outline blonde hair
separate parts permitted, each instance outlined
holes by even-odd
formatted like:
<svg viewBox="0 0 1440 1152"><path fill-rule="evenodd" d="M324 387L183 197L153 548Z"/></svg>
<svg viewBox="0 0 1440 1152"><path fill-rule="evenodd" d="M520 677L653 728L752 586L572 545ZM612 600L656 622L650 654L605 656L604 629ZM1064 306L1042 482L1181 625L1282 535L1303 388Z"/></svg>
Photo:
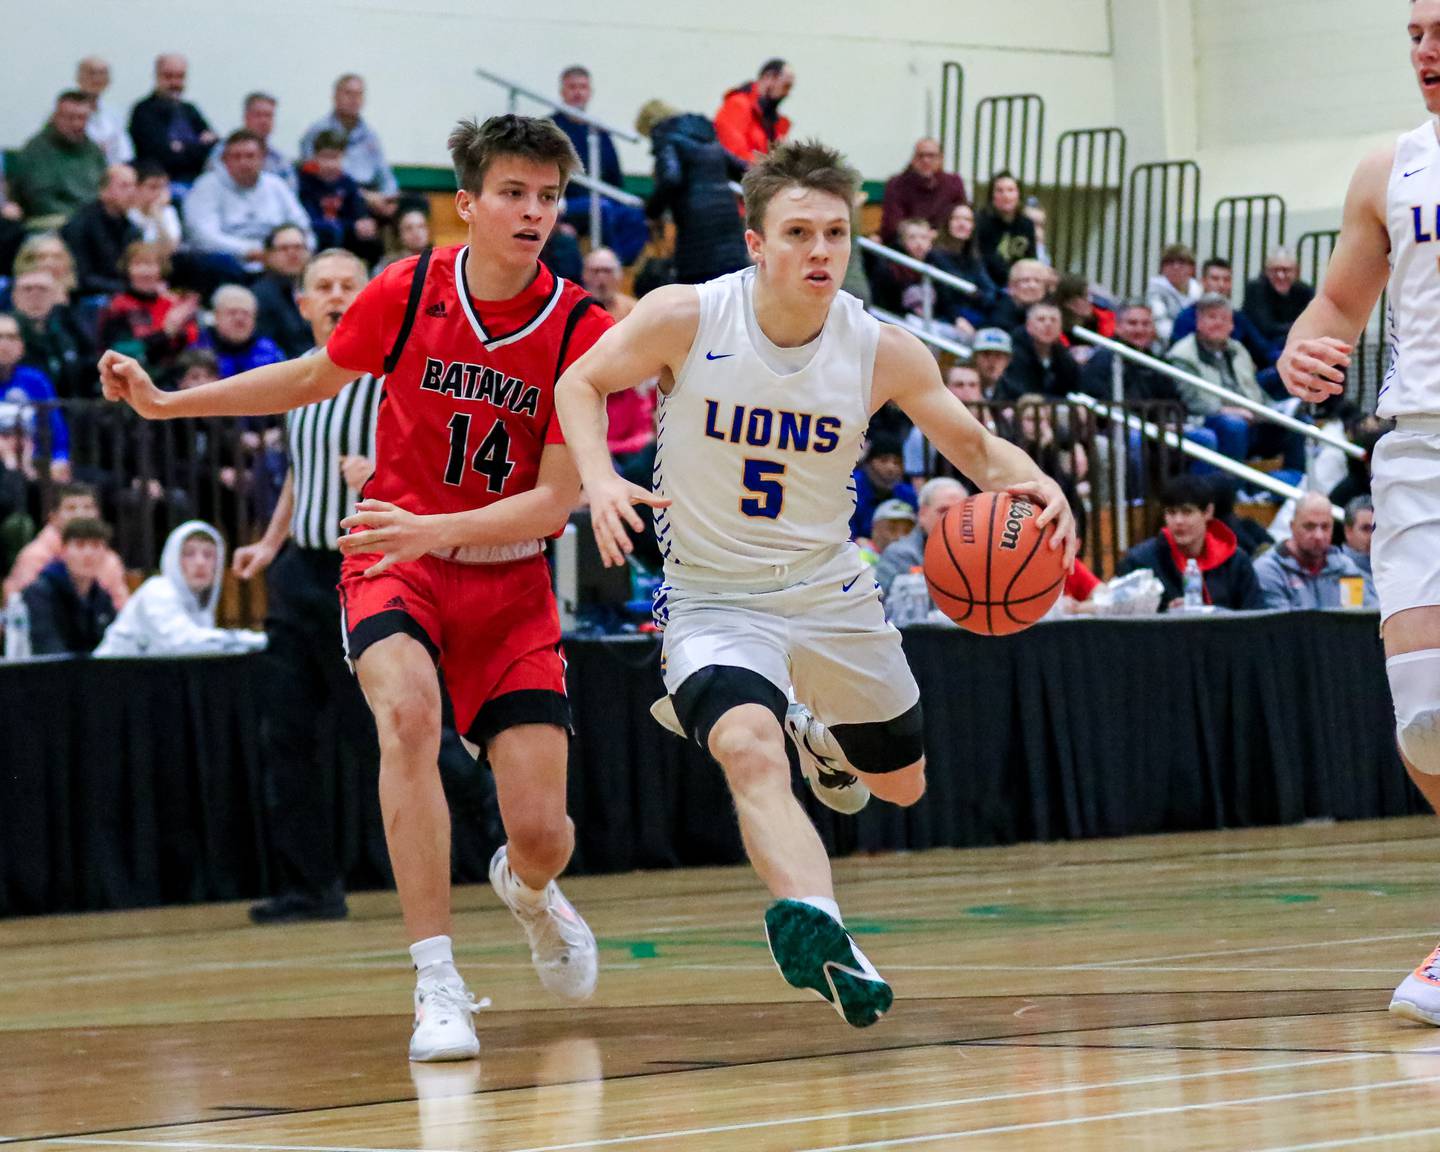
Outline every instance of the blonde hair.
<svg viewBox="0 0 1440 1152"><path fill-rule="evenodd" d="M656 125L680 114L679 110L661 99L655 98L642 105L637 114L635 122L635 129L640 135L648 138Z"/></svg>
<svg viewBox="0 0 1440 1152"><path fill-rule="evenodd" d="M63 256L64 271L56 276L57 285L67 296L75 290L78 284L73 257L63 239L57 232L51 231L36 234L29 237L21 244L14 261L13 274L17 278L22 274L44 266L44 258L40 251L47 245L55 245Z"/></svg>

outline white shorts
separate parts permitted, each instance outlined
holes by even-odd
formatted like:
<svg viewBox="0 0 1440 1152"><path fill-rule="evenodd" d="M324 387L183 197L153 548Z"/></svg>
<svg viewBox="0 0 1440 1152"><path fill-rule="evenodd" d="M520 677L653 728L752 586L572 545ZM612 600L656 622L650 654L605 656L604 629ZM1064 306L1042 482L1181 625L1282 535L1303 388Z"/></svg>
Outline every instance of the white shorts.
<svg viewBox="0 0 1440 1152"><path fill-rule="evenodd" d="M740 667L755 671L785 693L793 686L795 697L826 724L876 723L895 719L918 703L919 691L902 649L900 633L884 619L879 585L855 545L850 545L799 584L768 592L719 592L667 585L656 596L665 617L662 662L665 687L672 696L693 673L712 665Z"/></svg>
<svg viewBox="0 0 1440 1152"><path fill-rule="evenodd" d="M1424 424L1401 417L1396 429L1379 440L1372 462L1372 495L1375 511L1375 531L1372 543L1373 574L1383 620L1412 608L1440 605L1440 418L1424 417Z"/></svg>

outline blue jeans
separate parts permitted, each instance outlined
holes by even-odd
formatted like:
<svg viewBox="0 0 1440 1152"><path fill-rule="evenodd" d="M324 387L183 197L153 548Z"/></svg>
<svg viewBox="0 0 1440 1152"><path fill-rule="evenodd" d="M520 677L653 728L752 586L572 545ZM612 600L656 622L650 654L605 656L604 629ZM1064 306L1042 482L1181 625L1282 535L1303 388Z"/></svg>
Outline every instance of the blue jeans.
<svg viewBox="0 0 1440 1152"><path fill-rule="evenodd" d="M1127 469L1127 482L1130 495L1139 496L1145 492L1145 486L1142 452L1142 433L1137 428L1129 431ZM1183 431L1184 439L1211 450L1217 450L1216 436L1207 428L1188 428ZM1208 475L1219 471L1215 466L1196 460L1190 463L1189 470L1196 475Z"/></svg>

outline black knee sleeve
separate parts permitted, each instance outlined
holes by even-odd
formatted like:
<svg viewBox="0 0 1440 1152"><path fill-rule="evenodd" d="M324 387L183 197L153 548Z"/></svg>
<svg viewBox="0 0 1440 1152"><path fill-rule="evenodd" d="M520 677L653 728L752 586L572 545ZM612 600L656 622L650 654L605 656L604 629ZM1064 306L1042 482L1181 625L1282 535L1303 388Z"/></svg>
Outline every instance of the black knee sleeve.
<svg viewBox="0 0 1440 1152"><path fill-rule="evenodd" d="M708 752L708 742L711 731L720 718L734 708L749 704L757 704L769 710L782 724L788 707L786 695L766 678L751 670L735 666L713 665L703 668L690 675L673 695L676 714L687 735Z"/></svg>
<svg viewBox="0 0 1440 1152"><path fill-rule="evenodd" d="M919 701L908 710L889 721L864 723L828 725L829 731L840 746L850 765L864 773L881 774L897 771L919 760L923 755L923 716Z"/></svg>

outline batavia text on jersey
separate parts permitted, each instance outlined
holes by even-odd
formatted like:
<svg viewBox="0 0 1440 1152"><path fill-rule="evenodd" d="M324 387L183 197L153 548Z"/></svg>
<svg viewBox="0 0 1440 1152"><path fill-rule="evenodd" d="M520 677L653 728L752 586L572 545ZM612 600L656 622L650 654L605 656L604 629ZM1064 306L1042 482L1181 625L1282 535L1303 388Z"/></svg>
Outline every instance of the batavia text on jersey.
<svg viewBox="0 0 1440 1152"><path fill-rule="evenodd" d="M427 357L420 385L421 390L451 395L460 399L486 402L519 414L536 415L540 396L539 389L516 377L509 377L492 367L462 362L448 362Z"/></svg>

